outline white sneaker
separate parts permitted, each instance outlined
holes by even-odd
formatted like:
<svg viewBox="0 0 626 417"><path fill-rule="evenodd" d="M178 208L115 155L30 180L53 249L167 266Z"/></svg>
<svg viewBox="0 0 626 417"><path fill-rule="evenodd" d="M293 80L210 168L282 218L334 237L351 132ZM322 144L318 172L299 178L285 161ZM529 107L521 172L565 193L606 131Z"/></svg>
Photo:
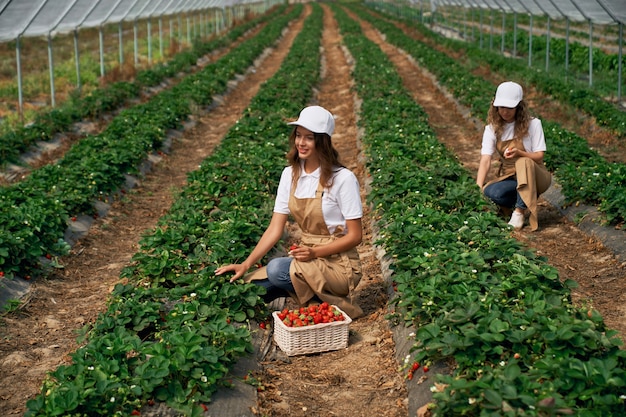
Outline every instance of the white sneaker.
<svg viewBox="0 0 626 417"><path fill-rule="evenodd" d="M525 218L524 213L518 212L520 211L515 210L512 214L510 221L509 220L508 225L513 226L516 230L520 230L523 227Z"/></svg>

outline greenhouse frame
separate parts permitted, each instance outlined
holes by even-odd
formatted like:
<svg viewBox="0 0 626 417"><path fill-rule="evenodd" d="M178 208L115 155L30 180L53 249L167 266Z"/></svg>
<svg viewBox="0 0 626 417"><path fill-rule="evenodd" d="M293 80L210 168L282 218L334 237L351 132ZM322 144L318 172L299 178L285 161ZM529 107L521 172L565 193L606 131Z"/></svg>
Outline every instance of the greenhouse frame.
<svg viewBox="0 0 626 417"><path fill-rule="evenodd" d="M146 22L147 26L148 55L152 52L151 42L152 20L158 21L159 48L163 45L162 37L164 32L163 19L169 19L169 33L171 37L177 29L179 38L186 37L187 42L191 42L192 38L218 32L231 24L232 19L252 10L256 13L262 13L277 2L252 0L0 0L0 42L16 42L16 66L20 113L23 108L23 98L21 56L21 39L29 37L46 37L48 41L48 55L50 78L50 88L51 106L55 106L54 62L53 39L59 35L73 34L76 67L77 89L81 87L79 57L79 33L81 29L95 28L99 30L100 75L104 76L104 27L118 25L119 59L120 65L124 60L122 48L123 40L122 23L132 22L134 26L134 47L135 65L139 56L137 33L137 22ZM148 56L150 63L153 57Z"/></svg>
<svg viewBox="0 0 626 417"><path fill-rule="evenodd" d="M550 40L552 35L550 25L552 21L564 21L566 26L566 43L570 43L569 23L585 23L588 27L589 73L588 77L590 87L593 83L593 44L594 26L616 26L618 33L615 40L618 58L617 99L621 100L622 91L623 31L623 26L626 21L626 0L532 0L528 1L520 0L407 0L410 7L418 10L424 24L424 16L430 15L432 23L443 24L437 21L437 17L448 11L462 11L463 15L460 19L467 21L472 19L468 13L477 12L480 16L481 35L483 30L493 33L495 27L494 18L494 13L500 14L502 18L502 30L503 34L501 52L504 52L505 16L512 15L514 20L513 30L517 32L517 16L524 15L530 18L529 34L533 34L533 17L540 17L547 20L547 27L545 33L547 46L546 53L546 72L549 66ZM489 16L488 28L483 29L483 22L485 13ZM531 43L528 53L529 67L533 58ZM458 30L462 38L466 38L466 29ZM566 65L569 60L567 54L564 58ZM390 3L403 3L391 0Z"/></svg>
<svg viewBox="0 0 626 417"><path fill-rule="evenodd" d="M0 43L14 42L16 51L16 71L19 112L23 112L24 100L23 96L22 39L39 37L47 39L48 65L50 84L50 105L55 108L54 52L53 39L59 36L73 36L77 91L81 90L81 72L79 46L79 32L85 29L97 29L99 38L100 78L105 75L104 45L106 36L112 36L104 29L117 26L117 41L119 45L119 65L124 63L123 43L124 39L123 23L132 24L134 64L136 68L141 57L152 65L153 21L158 27L158 48L163 56L164 34L169 34L170 40L174 37L189 44L196 38L218 33L231 25L235 19L242 18L247 13L263 13L282 0L36 0L0 0ZM423 23L424 15L431 15L431 22L446 26L444 22L435 21L444 12L461 13L464 26L478 12L480 28L481 44L484 31L493 32L496 27L494 13L502 16L502 33L501 52L504 52L505 16L514 16L513 31L518 32L517 15L529 16L530 21L528 29L529 35L533 35L533 16L547 20L545 70L549 70L550 58L551 21L564 21L566 25L566 43L570 42L569 28L570 22L588 24L589 85L593 86L593 45L594 25L617 26L616 45L618 60L617 100L621 101L622 92L623 26L626 21L626 0L399 0L384 0L389 3L406 4L418 11ZM147 51L140 51L137 25L147 25L146 39ZM532 36L529 36L528 65L532 63ZM457 29L464 39L467 35L467 29ZM484 13L488 14L487 28L483 28ZM569 60L567 48L564 59L566 67ZM514 41L513 57L517 54ZM169 28L163 27L168 22Z"/></svg>

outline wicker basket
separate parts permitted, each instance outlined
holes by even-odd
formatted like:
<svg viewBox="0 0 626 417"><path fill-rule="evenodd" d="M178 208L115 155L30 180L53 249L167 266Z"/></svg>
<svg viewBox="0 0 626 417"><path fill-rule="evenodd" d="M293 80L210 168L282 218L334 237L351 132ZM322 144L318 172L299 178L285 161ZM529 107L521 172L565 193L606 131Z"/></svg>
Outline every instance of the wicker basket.
<svg viewBox="0 0 626 417"><path fill-rule="evenodd" d="M274 340L285 354L289 356L322 352L341 349L348 347L349 325L352 321L349 316L336 306L332 306L344 315L345 319L341 321L311 325L300 327L287 327L278 316L278 311L273 312L274 322Z"/></svg>

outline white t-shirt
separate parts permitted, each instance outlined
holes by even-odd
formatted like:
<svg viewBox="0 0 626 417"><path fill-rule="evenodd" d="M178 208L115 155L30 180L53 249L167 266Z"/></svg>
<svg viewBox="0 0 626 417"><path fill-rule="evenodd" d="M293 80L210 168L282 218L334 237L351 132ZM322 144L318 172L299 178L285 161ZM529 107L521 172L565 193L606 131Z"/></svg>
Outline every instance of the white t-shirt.
<svg viewBox="0 0 626 417"><path fill-rule="evenodd" d="M525 150L529 152L546 151L546 146L544 133L541 121L535 117L530 123L528 133L522 140ZM482 141L481 155L492 155L497 152L496 143L496 136L491 125L487 125L485 128ZM503 141L512 139L514 134L514 122L506 124L501 139Z"/></svg>
<svg viewBox="0 0 626 417"><path fill-rule="evenodd" d="M363 215L363 211L358 180L351 170L345 168L334 171L332 188L325 188L322 197L322 211L329 233L333 234L336 228L341 225L347 233L346 220L360 219ZM283 170L278 187L274 208L274 212L284 214L291 214L288 205L292 182L292 169L289 165ZM308 174L302 170L296 186L295 197L300 198L314 198L320 179L320 168Z"/></svg>

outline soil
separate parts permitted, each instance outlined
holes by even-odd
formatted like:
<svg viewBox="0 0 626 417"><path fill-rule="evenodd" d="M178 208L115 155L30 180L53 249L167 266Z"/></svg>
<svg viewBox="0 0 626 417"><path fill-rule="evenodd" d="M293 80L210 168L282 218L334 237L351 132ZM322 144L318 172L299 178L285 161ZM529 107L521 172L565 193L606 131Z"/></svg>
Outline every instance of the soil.
<svg viewBox="0 0 626 417"><path fill-rule="evenodd" d="M46 373L69 361L68 355L76 349L76 331L94 320L105 307L106 300L121 271L138 249L138 243L143 233L152 229L159 217L167 211L186 181L186 173L195 169L211 152L241 115L261 84L278 70L302 24L305 15L293 24L271 51L237 82L224 97L217 98L215 106L193 118L187 129L172 135L172 147L123 199L113 203L108 213L93 224L88 234L73 247L71 254L59 260L65 266L55 274L32 283L30 292L19 310L3 317L0 327L0 416L23 415L27 400L37 395ZM348 349L320 354L289 357L270 355L260 363L258 375L264 386L252 411L258 416L406 416L409 412L407 384L396 359L396 349L389 324L385 318L387 297L384 267L379 260L373 243L375 235L366 209L364 241L359 248L364 271L362 280L356 291L365 314L351 323ZM626 334L624 307L626 267L601 242L583 233L557 209L542 200L538 232L522 230L513 234L542 255L559 270L561 277L578 281L579 287L572 293L576 301L593 306L601 313L609 327ZM482 131L480 124L465 117L465 113L436 82L433 78L402 52L389 44L367 24L362 22L365 33L387 53L404 80L406 88L427 112L438 137L457 154L460 162L472 172L476 172ZM352 89L350 59L344 51L336 22L324 4L323 77L314 102L329 109L336 117L336 133L333 140L345 165L357 173L365 195L367 176L361 160L357 114L359 102ZM566 124L569 118L567 106L551 106L550 119ZM573 127L602 132L591 120ZM532 91L534 103L550 100ZM482 68L485 77L496 81L499 77ZM413 37L420 37L408 27L404 30ZM606 152L619 154L615 147L607 147Z"/></svg>

